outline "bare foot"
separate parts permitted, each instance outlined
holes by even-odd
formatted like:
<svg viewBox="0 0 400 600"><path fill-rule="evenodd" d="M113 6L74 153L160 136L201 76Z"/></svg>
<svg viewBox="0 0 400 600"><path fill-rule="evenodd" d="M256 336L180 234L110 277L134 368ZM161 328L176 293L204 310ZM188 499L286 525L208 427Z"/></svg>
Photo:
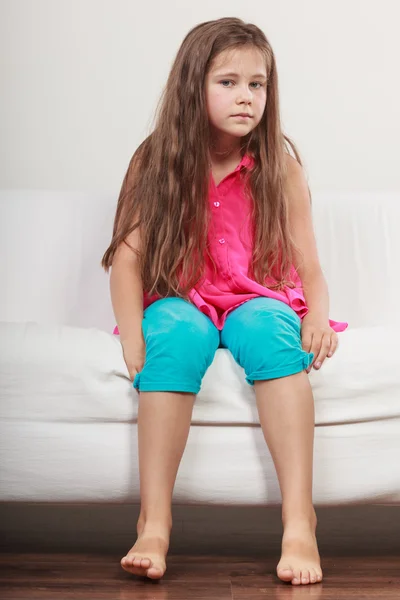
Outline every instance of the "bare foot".
<svg viewBox="0 0 400 600"><path fill-rule="evenodd" d="M147 577L151 579L160 579L164 574L166 570L166 563L165 561L169 546L169 532L164 528L154 528L150 529L145 527L139 533L137 541L125 557L121 558L121 566L127 571L135 575Z"/></svg>
<svg viewBox="0 0 400 600"><path fill-rule="evenodd" d="M315 534L316 524L306 520L299 520L297 521L292 521L284 526L284 532L282 542L282 555L277 567L277 575L283 581L292 583L292 585L297 585L321 582L323 577L320 562L320 558Z"/></svg>

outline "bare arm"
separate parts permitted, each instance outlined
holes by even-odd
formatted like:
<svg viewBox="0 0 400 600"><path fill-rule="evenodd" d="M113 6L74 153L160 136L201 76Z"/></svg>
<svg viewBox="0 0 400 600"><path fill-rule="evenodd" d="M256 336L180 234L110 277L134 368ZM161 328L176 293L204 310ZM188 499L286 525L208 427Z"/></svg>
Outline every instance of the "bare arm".
<svg viewBox="0 0 400 600"><path fill-rule="evenodd" d="M120 340L122 344L142 340L143 299L143 289L138 260L135 258L125 258L117 251L112 266L110 278L110 288L112 304L120 335Z"/></svg>
<svg viewBox="0 0 400 600"><path fill-rule="evenodd" d="M288 174L286 182L289 204L291 233L301 253L296 255L296 262L300 265L297 270L302 282L305 299L309 309L307 320L312 318L327 324L329 320L329 296L328 287L320 265L314 233L308 185L301 165L289 155L287 155Z"/></svg>
<svg viewBox="0 0 400 600"><path fill-rule="evenodd" d="M120 335L121 344L134 344L142 340L143 298L143 288L138 257L132 248L138 251L141 246L141 230L139 226L127 236L126 241L130 246L122 242L116 250L112 263L110 279L110 290L113 309ZM118 202L133 185L140 168L140 162L132 158L123 181ZM126 218L126 206L120 215L122 219Z"/></svg>

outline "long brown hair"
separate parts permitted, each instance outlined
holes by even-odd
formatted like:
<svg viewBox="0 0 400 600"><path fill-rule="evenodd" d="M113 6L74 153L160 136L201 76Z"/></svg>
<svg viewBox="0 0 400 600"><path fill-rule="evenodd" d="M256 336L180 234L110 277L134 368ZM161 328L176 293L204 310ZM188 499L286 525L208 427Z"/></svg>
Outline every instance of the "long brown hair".
<svg viewBox="0 0 400 600"><path fill-rule="evenodd" d="M138 254L144 291L164 297L171 295L186 297L188 293L202 278L206 253L212 259L207 243L207 235L210 216L208 197L210 170L210 136L204 90L205 77L216 57L226 49L257 48L265 58L267 77L267 103L262 118L254 130L241 140L246 152L255 158L254 168L249 171L245 189L253 200L253 216L254 246L249 276L263 285L268 277L274 280L267 285L272 289L281 289L286 285L295 287L289 276L294 257L293 250L295 246L289 230L288 203L284 188L286 173L285 153L290 145L298 162L303 165L294 143L282 132L280 120L277 70L273 51L264 33L255 24L248 24L237 18L222 18L198 24L186 35L178 51L160 100L158 114L154 131L139 145L130 162L118 199L111 243L100 262L107 273L120 243L125 243L135 251L126 240L127 236L139 226L141 245Z"/></svg>

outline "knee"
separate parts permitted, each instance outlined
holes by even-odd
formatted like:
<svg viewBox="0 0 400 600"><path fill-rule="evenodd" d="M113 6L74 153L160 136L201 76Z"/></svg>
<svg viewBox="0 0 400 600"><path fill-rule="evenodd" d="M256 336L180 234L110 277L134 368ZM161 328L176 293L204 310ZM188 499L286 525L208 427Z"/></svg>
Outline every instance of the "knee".
<svg viewBox="0 0 400 600"><path fill-rule="evenodd" d="M167 352L171 352L175 357L180 359L184 362L194 360L200 356L212 351L212 349L219 341L218 331L210 320L193 305L180 298L168 298L157 301L145 311L144 326L144 335L147 349L152 347L163 348Z"/></svg>
<svg viewBox="0 0 400 600"><path fill-rule="evenodd" d="M285 310L263 312L247 324L246 330L242 330L240 335L238 335L233 350L234 357L244 369L246 374L246 381L253 386L255 380L272 379L291 375L308 368L313 359L313 353L308 353L303 350L301 340L301 322L295 311Z"/></svg>
<svg viewBox="0 0 400 600"><path fill-rule="evenodd" d="M141 383L140 388L147 391L159 389L179 391L186 391L195 393L199 391L203 376L213 359L219 343L219 333L211 321L193 305L179 298L167 298L156 302L159 306L151 305L145 312L145 317L143 321L143 328L146 350L146 357L144 366L140 376ZM139 388L137 379L135 387ZM148 310L153 307L152 311Z"/></svg>

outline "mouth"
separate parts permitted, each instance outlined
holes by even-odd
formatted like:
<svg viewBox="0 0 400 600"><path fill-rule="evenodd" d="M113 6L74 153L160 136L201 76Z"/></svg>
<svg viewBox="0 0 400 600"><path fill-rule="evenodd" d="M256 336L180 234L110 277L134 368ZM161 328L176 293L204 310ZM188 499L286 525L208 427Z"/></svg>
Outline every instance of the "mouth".
<svg viewBox="0 0 400 600"><path fill-rule="evenodd" d="M252 118L252 116L250 114L246 113L239 113L241 114L232 115L233 117L246 118Z"/></svg>

